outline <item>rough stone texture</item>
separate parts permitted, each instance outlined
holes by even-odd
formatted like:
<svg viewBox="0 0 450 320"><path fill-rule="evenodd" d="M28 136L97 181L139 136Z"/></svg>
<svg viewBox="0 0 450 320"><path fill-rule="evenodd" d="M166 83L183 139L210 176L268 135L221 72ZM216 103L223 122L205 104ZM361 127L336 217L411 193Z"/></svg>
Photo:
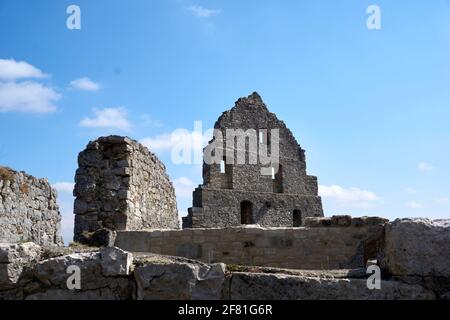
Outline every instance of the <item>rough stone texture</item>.
<svg viewBox="0 0 450 320"><path fill-rule="evenodd" d="M229 298L236 300L314 300L397 300L401 299L408 300L428 300L435 299L434 293L417 285L410 285L399 282L391 281L381 281L381 290L368 290L365 279L329 279L310 277L306 277L278 274L234 273L230 281Z"/></svg>
<svg viewBox="0 0 450 320"><path fill-rule="evenodd" d="M398 219L386 226L384 258L383 264L390 274L400 276L432 276L450 278L450 220L432 220L420 218L413 219Z"/></svg>
<svg viewBox="0 0 450 320"><path fill-rule="evenodd" d="M111 247L107 248L102 248L100 251L102 261L103 275L108 276L129 275L133 259L132 254L115 247Z"/></svg>
<svg viewBox="0 0 450 320"><path fill-rule="evenodd" d="M152 254L135 254L132 259L130 254L117 248L88 249L76 248L42 248L34 244L1 244L0 249L0 265L18 263L21 272L14 277L14 281L4 281L10 276L0 273L0 300L40 300L44 299L97 300L168 299L225 299L398 299L449 299L448 291L436 293L433 287L426 289L423 285L406 281L395 281L385 277L381 283L381 290L368 290L366 284L367 275L364 268L348 270L295 270L260 267L247 267L234 265L214 264L207 264L190 259ZM77 265L81 272L81 289L71 290L67 288L67 279L72 275L67 273L67 267Z"/></svg>
<svg viewBox="0 0 450 320"><path fill-rule="evenodd" d="M40 259L42 251L41 247L31 242L29 243L16 244L6 243L0 243L0 291L14 287L17 283L22 273L24 267L28 265L29 263L38 261Z"/></svg>
<svg viewBox="0 0 450 320"><path fill-rule="evenodd" d="M74 240L86 243L95 231L105 228L112 230L138 230L156 228L178 229L179 225L175 194L174 189L165 171L165 166L145 147L137 142L126 137L110 136L100 138L89 143L84 151L79 154L78 161L79 167L76 173L74 194L76 198L74 206L75 220L75 231Z"/></svg>
<svg viewBox="0 0 450 320"><path fill-rule="evenodd" d="M222 298L222 292L225 279L225 265L220 263L209 265L193 261L169 258L165 258L160 256L145 258L145 265L136 267L135 272L135 276L137 284L137 300L172 300L176 299L189 300L218 300ZM141 260L140 264L144 264Z"/></svg>
<svg viewBox="0 0 450 320"><path fill-rule="evenodd" d="M384 219L379 219L380 224L372 224L375 219L367 220L359 218L353 218L358 220L358 226L353 226L350 218L350 225L337 225L333 223L327 226L294 228L265 228L250 225L242 227L195 229L142 231L118 232L115 245L127 251L138 252L149 252L168 255L181 256L206 262L221 262L233 264L301 269L336 269L343 268L364 267L368 259L376 258L379 250L377 240L383 237ZM336 222L340 219L331 219Z"/></svg>
<svg viewBox="0 0 450 320"><path fill-rule="evenodd" d="M10 242L14 243L31 241L41 245L62 245L62 240L60 233L60 225L61 217L56 200L57 195L55 190L53 190L46 179L38 179L23 172L17 172L11 169L0 166L0 242Z"/></svg>
<svg viewBox="0 0 450 320"><path fill-rule="evenodd" d="M295 138L283 122L277 119L276 115L270 112L256 92L246 98L240 98L232 109L223 113L216 123L214 128L222 131L224 144L222 150L228 149L235 153L239 147L236 141L232 147L226 144L226 129L257 130L255 135L259 148L264 145L271 151L272 145L271 136L266 134L263 130L279 129L279 160L280 166L276 175L261 175L261 168L270 166L261 164L251 164L248 157L249 153L248 142L245 147L246 159L246 164L237 164L236 157L234 163L230 163L230 159L226 159L225 172L221 174L220 163L208 164L204 161L203 168L203 184L196 189L193 195L193 207L189 209L188 217L183 218L183 228L200 228L238 226L242 223L241 203L250 202L252 206L249 220L262 226L275 227L301 225L303 220L307 217L316 216L323 216L321 199L318 195L317 178L306 174L305 151L300 147ZM260 132L263 132L263 141L258 141ZM209 145L216 145L214 138Z"/></svg>

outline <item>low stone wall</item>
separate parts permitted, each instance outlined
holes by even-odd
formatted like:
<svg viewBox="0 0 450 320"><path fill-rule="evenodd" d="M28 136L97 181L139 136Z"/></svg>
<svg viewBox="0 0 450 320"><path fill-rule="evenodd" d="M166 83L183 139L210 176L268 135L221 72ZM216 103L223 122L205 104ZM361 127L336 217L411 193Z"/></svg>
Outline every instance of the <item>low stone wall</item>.
<svg viewBox="0 0 450 320"><path fill-rule="evenodd" d="M16 242L31 241L41 245L58 245L62 244L62 239L60 235L60 225L61 217L56 200L56 191L53 190L46 179L38 179L23 172L18 172L6 167L0 167L0 242Z"/></svg>
<svg viewBox="0 0 450 320"><path fill-rule="evenodd" d="M419 285L412 285L399 282L382 280L380 290L369 290L366 284L365 273L352 275L352 272L294 272L286 270L253 268L246 270L237 271L221 263L209 264L183 258L149 254L138 256L113 247L99 249L85 249L63 248L59 250L43 248L31 243L16 245L0 245L0 300L140 300L153 299L178 300L182 299L191 300L204 299L208 300L249 299L408 299L436 299L435 294ZM66 270L75 266L79 271L79 288L69 289L67 283L72 274Z"/></svg>
<svg viewBox="0 0 450 320"><path fill-rule="evenodd" d="M185 257L210 263L215 262L221 262L229 264L261 266L301 269L334 269L358 267L364 266L367 259L376 257L377 252L374 248L382 237L383 227L386 220L379 218L353 218L346 216L329 218L311 218L306 222L309 227L295 228L262 228L258 226L233 227L227 228L168 230L140 231L123 231L117 232L115 245L127 251L138 252L147 252Z"/></svg>

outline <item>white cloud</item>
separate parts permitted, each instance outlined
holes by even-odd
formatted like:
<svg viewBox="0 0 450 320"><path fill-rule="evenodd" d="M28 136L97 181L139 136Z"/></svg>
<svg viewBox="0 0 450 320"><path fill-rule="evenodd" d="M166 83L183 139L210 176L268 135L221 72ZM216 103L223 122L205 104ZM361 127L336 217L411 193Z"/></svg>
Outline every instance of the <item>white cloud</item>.
<svg viewBox="0 0 450 320"><path fill-rule="evenodd" d="M94 109L93 110L95 117L91 118L87 117L80 121L80 126L84 127L95 128L103 128L116 129L126 131L130 131L132 124L128 121L127 116L128 113L126 109L122 107L112 107L114 108Z"/></svg>
<svg viewBox="0 0 450 320"><path fill-rule="evenodd" d="M417 209L425 207L421 204L416 202L410 202L406 204L409 208L413 209Z"/></svg>
<svg viewBox="0 0 450 320"><path fill-rule="evenodd" d="M218 14L222 11L221 10L217 10L209 9L203 7L199 5L194 5L189 8L189 10L196 16L202 18L207 18L213 15Z"/></svg>
<svg viewBox="0 0 450 320"><path fill-rule="evenodd" d="M96 91L100 90L100 85L87 77L81 77L83 78L76 79L70 82L70 86L73 88L86 91Z"/></svg>
<svg viewBox="0 0 450 320"><path fill-rule="evenodd" d="M161 121L157 119L155 119L151 116L147 114L142 114L140 117L141 122L142 120L142 125L147 126L158 127L162 127L163 125Z"/></svg>
<svg viewBox="0 0 450 320"><path fill-rule="evenodd" d="M52 183L52 187L57 190L58 193L72 193L74 188L74 183L68 182L58 182L53 184Z"/></svg>
<svg viewBox="0 0 450 320"><path fill-rule="evenodd" d="M188 198L192 196L192 192L194 191L195 187L195 185L193 181L186 177L181 177L174 180L173 183L175 190L177 198Z"/></svg>
<svg viewBox="0 0 450 320"><path fill-rule="evenodd" d="M430 171L434 169L435 168L431 165L425 162L420 162L418 165L419 170L424 171Z"/></svg>
<svg viewBox="0 0 450 320"><path fill-rule="evenodd" d="M438 198L437 201L439 203L449 203L450 201L450 199L447 197L440 197L442 198Z"/></svg>
<svg viewBox="0 0 450 320"><path fill-rule="evenodd" d="M338 185L333 185L329 186L319 185L319 195L325 199L328 199L336 201L342 204L346 204L366 207L376 201L380 199L375 193L357 188L354 187L350 188L344 188Z"/></svg>
<svg viewBox="0 0 450 320"><path fill-rule="evenodd" d="M404 190L406 193L411 194L415 194L416 192L416 190L410 187L406 187Z"/></svg>
<svg viewBox="0 0 450 320"><path fill-rule="evenodd" d="M55 91L53 89L39 83L32 81L27 81L23 82L0 82L0 112L18 112L41 113L46 113L55 111L56 107L53 103L62 97Z"/></svg>
<svg viewBox="0 0 450 320"><path fill-rule="evenodd" d="M199 132L191 132L187 130L183 129L178 129L170 133L166 133L151 137L144 138L140 140L141 143L149 148L151 151L156 152L170 151L174 148L182 146L186 146L194 152L199 151L201 152L202 149L207 143L210 140L209 135L203 135Z"/></svg>
<svg viewBox="0 0 450 320"><path fill-rule="evenodd" d="M0 59L0 80L5 80L9 81L14 80L26 78L43 78L48 77L42 71L28 63L23 61L16 61L13 59Z"/></svg>
<svg viewBox="0 0 450 320"><path fill-rule="evenodd" d="M319 185L319 193L322 197L335 199L343 202L360 201L375 201L379 199L375 193L357 188L354 187L350 188L344 188L340 186L336 185L327 186Z"/></svg>

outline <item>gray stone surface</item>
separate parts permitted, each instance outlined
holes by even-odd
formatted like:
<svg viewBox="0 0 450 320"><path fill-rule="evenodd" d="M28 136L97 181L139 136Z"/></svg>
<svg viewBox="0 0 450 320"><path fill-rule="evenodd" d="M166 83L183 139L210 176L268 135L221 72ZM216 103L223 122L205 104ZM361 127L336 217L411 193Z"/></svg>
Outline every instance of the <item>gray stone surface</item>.
<svg viewBox="0 0 450 320"><path fill-rule="evenodd" d="M118 248L114 247L110 247L106 248L102 248L100 251L102 263L103 275L106 276L118 276L129 275L133 260L133 255Z"/></svg>
<svg viewBox="0 0 450 320"><path fill-rule="evenodd" d="M382 264L389 274L400 276L429 276L450 278L450 220L432 220L420 218L415 218L411 219L398 219L386 226L384 258Z"/></svg>
<svg viewBox="0 0 450 320"><path fill-rule="evenodd" d="M390 281L381 281L381 290L368 290L365 279L338 279L306 277L278 274L246 273L239 273L233 273L229 286L229 298L237 300L331 300L339 299L340 300L397 300L401 299L410 300L424 300L435 299L434 293L420 286L404 284L400 282Z"/></svg>
<svg viewBox="0 0 450 320"><path fill-rule="evenodd" d="M109 136L100 138L89 143L84 151L79 154L78 161L79 167L76 173L74 194L76 198L74 206L75 218L75 230L74 241L88 243L95 231L105 228L112 230L138 230L156 228L162 228L179 229L178 214L174 189L165 171L165 167L161 161L145 147L137 142L126 137Z"/></svg>
<svg viewBox="0 0 450 320"><path fill-rule="evenodd" d="M378 253L382 248L384 224L373 225L364 219L358 223L357 227L353 226L351 218L345 225L333 225L312 227L290 228L266 228L255 225L249 225L225 228L200 228L176 230L130 231L118 231L115 245L127 251L142 252L179 256L203 261L208 263L215 262L222 262L232 264L275 267L297 269L330 269L364 267L368 259L376 258ZM339 218L333 219L328 219L339 222Z"/></svg>
<svg viewBox="0 0 450 320"><path fill-rule="evenodd" d="M305 151L300 147L292 133L283 122L277 119L276 115L270 112L258 94L254 93L246 98L240 98L232 109L223 113L213 127L223 132L225 151L226 129L257 130L257 141L261 130L279 129L279 141L280 167L274 178L270 175L261 175L261 168L268 168L267 164L249 164L249 147L244 147L247 156L246 164L226 163L225 168L225 173L221 173L220 163L208 164L204 162L203 167L203 184L194 191L193 198L193 207L189 209L189 215L183 219L183 228L190 228L227 227L241 225L241 204L245 201L252 203L251 221L262 226L280 226L291 227L301 223L306 217L317 216L323 216L321 199L318 195L317 177L307 175L306 168ZM270 136L257 146L266 145L270 151L273 142ZM227 145L228 149L236 152L239 148L236 143L234 146ZM298 211L299 219L294 219L294 210ZM209 145L213 147L216 143L213 138Z"/></svg>
<svg viewBox="0 0 450 320"><path fill-rule="evenodd" d="M62 245L62 239L60 233L60 225L61 217L56 200L57 195L55 190L53 190L46 179L38 179L23 172L18 172L6 167L0 167L0 242L26 242L31 241L41 245Z"/></svg>
<svg viewBox="0 0 450 320"><path fill-rule="evenodd" d="M172 300L176 299L189 300L215 300L222 299L222 292L225 279L225 264L213 264L209 265L198 262L159 256L153 257L148 257L141 261L142 266L137 266L135 270L135 276L137 284L137 299L142 300Z"/></svg>
<svg viewBox="0 0 450 320"><path fill-rule="evenodd" d="M428 289L413 279L407 281L382 280L380 290L368 290L366 284L365 269L341 270L295 270L228 265L227 269L223 263L208 264L184 258L151 254L135 254L131 265L128 253L116 248L104 248L99 250L72 248L58 251L53 249L51 255L64 254L50 258L45 258L49 253L34 244L14 245L2 244L1 248L3 264L9 265L15 262L20 262L19 266L23 271L5 285L8 276L0 273L0 300L40 300L44 299L57 300L67 299L74 300L186 299L307 299L448 299L448 289L437 293L433 285ZM79 267L81 274L81 289L71 290L67 288L67 279L72 275L67 273L67 268L74 265Z"/></svg>
<svg viewBox="0 0 450 320"><path fill-rule="evenodd" d="M22 273L24 267L28 265L29 263L38 261L41 257L42 251L41 247L33 243L14 244L0 243L0 291L14 287L17 283Z"/></svg>

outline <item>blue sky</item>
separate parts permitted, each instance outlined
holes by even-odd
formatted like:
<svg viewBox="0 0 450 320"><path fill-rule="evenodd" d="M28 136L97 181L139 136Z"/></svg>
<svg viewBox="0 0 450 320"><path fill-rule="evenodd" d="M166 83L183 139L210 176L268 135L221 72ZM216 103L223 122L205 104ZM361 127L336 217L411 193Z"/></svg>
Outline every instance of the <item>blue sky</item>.
<svg viewBox="0 0 450 320"><path fill-rule="evenodd" d="M307 155L308 173L318 176L326 214L378 215L390 218L417 216L449 218L450 212L450 1L364 1L358 0L334 1L202 1L198 0L120 1L116 0L64 1L0 0L0 163L49 180L58 187L65 241L72 236L71 185L77 165L77 155L91 139L111 133L129 136L140 141L146 141L165 163L177 190L180 213L184 215L191 202L191 190L202 181L199 165L175 165L171 160L167 136L178 127L193 130L195 120L203 121L204 129L211 128L219 115L232 106L237 98L258 91L270 109L291 128ZM81 30L68 30L66 8L72 3L81 7ZM368 30L366 8L373 3L381 8L381 30Z"/></svg>

